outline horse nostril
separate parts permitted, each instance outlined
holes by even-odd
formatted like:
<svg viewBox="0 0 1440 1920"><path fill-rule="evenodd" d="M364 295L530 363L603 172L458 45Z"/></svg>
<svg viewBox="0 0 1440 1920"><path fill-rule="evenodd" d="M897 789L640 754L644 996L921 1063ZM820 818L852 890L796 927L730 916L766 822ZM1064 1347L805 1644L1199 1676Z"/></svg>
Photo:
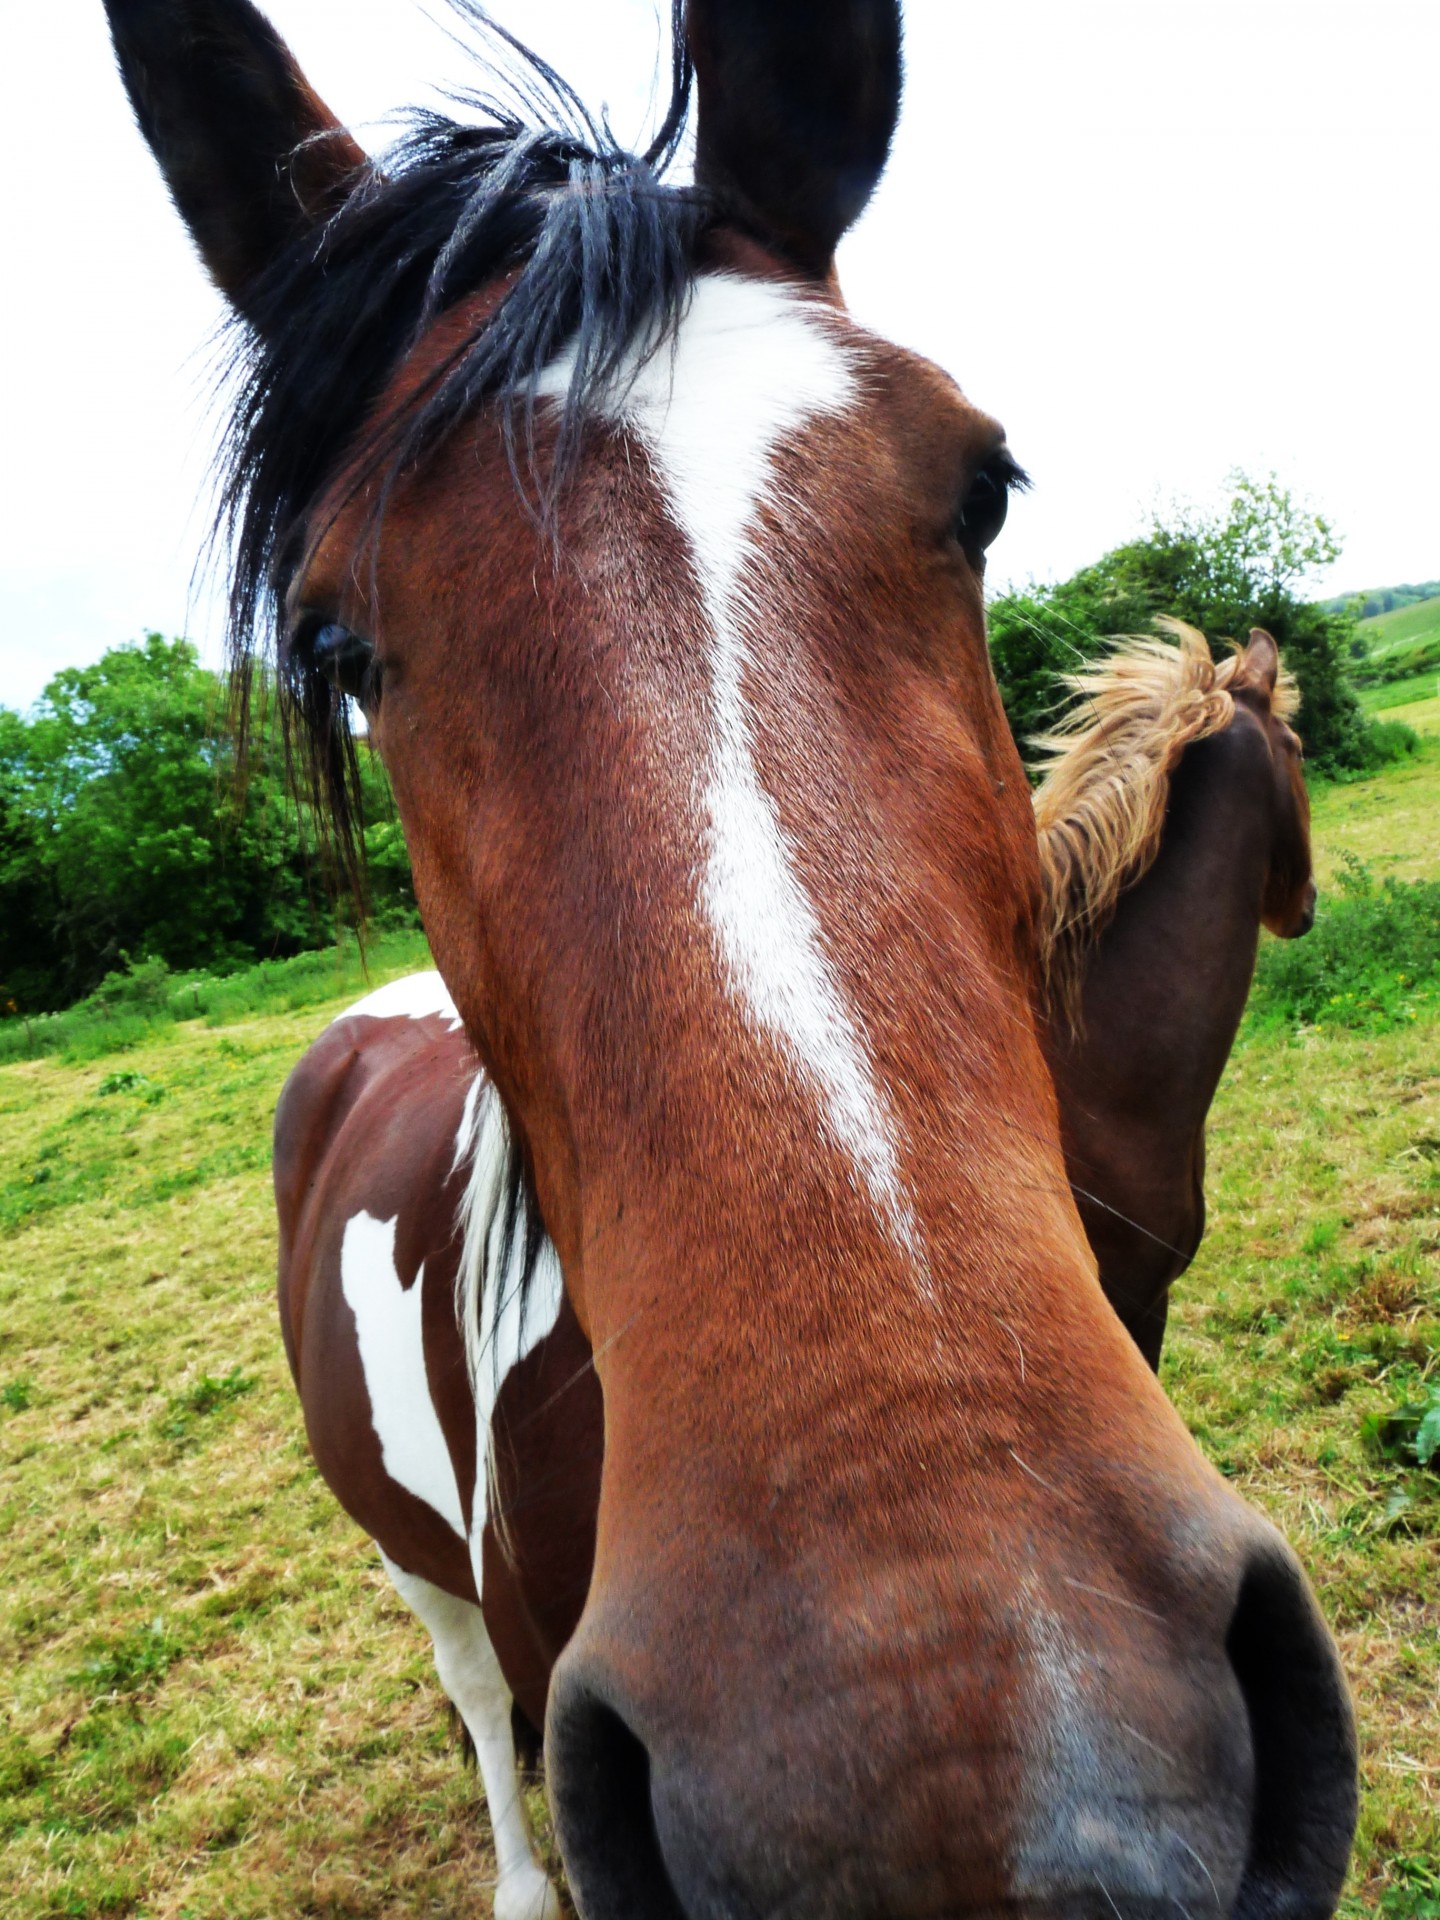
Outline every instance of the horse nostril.
<svg viewBox="0 0 1440 1920"><path fill-rule="evenodd" d="M1352 1704L1328 1631L1298 1565L1278 1537L1269 1538L1255 1551L1245 1576L1226 1646L1246 1704L1255 1764L1255 1796L1249 1853L1232 1920L1268 1920L1281 1914L1299 1920L1321 1920L1333 1914L1347 1870L1357 1813L1356 1746Z"/></svg>
<svg viewBox="0 0 1440 1920"><path fill-rule="evenodd" d="M651 1798L651 1773L649 1752L624 1719L562 1664L553 1678L545 1737L550 1792L568 1883L586 1920L686 1920L667 1873L656 1829Z"/></svg>

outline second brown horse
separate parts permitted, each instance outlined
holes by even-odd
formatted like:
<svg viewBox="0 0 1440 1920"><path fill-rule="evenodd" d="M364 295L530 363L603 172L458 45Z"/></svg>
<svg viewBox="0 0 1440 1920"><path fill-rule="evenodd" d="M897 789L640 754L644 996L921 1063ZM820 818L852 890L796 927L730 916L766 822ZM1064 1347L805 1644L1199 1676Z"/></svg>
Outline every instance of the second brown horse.
<svg viewBox="0 0 1440 1920"><path fill-rule="evenodd" d="M1141 638L1124 644L1069 684L1079 698L1070 723L1041 743L1050 765L1035 800L1046 898L1047 1054L1056 1081L1067 1169L1106 1293L1152 1367L1158 1366L1172 1284L1191 1263L1204 1231L1205 1124L1249 994L1261 926L1284 939L1303 935L1313 923L1316 896L1300 743L1290 724L1298 699L1270 634L1255 628L1246 647L1218 664L1199 632L1171 622L1171 644Z"/></svg>

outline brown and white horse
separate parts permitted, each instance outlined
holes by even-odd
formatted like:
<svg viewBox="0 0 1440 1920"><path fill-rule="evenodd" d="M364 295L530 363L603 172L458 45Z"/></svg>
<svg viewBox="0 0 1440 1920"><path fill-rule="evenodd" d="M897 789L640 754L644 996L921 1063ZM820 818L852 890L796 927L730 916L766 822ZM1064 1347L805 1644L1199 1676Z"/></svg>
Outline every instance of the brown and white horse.
<svg viewBox="0 0 1440 1920"><path fill-rule="evenodd" d="M1202 634L1168 622L1175 645L1133 639L1069 682L1079 701L1067 726L1040 743L1050 765L1035 798L1045 893L1044 934L1050 1005L1044 1045L1055 1076L1067 1168L1105 1292L1153 1368L1158 1366L1172 1284L1190 1265L1204 1232L1205 1123L1248 997L1262 925L1282 938L1304 935L1313 923L1316 897L1301 749L1290 722L1299 700L1270 634L1254 628L1246 647L1217 665Z"/></svg>
<svg viewBox="0 0 1440 1920"><path fill-rule="evenodd" d="M932 366L864 332L839 301L832 254L881 172L899 103L899 15L893 0L689 0L672 114L647 157L625 156L536 70L556 126L425 124L372 170L247 0L106 0L126 84L179 207L246 329L232 450L237 622L271 607L294 711L339 796L354 695L390 768L436 961L487 1077L450 1093L465 1223L459 1344L431 1224L408 1215L410 1113L343 1031L320 1093L282 1112L280 1181L290 1344L315 1452L436 1632L444 1678L488 1738L499 1672L544 1721L549 1789L569 1884L585 1920L871 1920L1330 1915L1356 1815L1352 1716L1333 1646L1289 1550L1204 1463L1102 1296L1068 1188L1036 1016L1038 860L1031 803L986 660L980 574L1016 471L999 429ZM564 1450L569 1352L604 1425L598 1454ZM694 188L665 186L693 59L698 108ZM553 1383L515 1429L491 1413L526 1366Z"/></svg>

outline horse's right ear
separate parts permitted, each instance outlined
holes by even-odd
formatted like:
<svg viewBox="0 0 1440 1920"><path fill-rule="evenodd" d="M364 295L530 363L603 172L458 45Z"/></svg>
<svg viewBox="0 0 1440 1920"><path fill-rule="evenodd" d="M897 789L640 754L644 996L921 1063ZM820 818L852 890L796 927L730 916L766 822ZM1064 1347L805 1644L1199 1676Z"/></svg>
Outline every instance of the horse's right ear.
<svg viewBox="0 0 1440 1920"><path fill-rule="evenodd" d="M899 111L902 73L899 0L687 0L686 36L695 71L698 101L696 182L716 199L722 214L736 220L810 272L828 274L838 240L864 209L884 168Z"/></svg>
<svg viewBox="0 0 1440 1920"><path fill-rule="evenodd" d="M1265 629L1251 628L1247 644L1240 655L1239 678L1268 697L1273 696L1278 679L1279 669L1279 651L1274 639Z"/></svg>
<svg viewBox="0 0 1440 1920"><path fill-rule="evenodd" d="M329 211L366 163L364 154L311 89L287 47L249 0L104 0L119 65L139 125L213 279L243 315L249 290L266 267Z"/></svg>

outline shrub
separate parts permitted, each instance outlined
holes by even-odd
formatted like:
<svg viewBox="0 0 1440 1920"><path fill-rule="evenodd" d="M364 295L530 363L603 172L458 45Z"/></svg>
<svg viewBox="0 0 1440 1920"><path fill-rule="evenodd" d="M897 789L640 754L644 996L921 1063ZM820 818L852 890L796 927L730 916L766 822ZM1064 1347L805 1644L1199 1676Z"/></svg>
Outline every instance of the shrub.
<svg viewBox="0 0 1440 1920"><path fill-rule="evenodd" d="M1252 1017L1259 1021L1381 1030L1416 1020L1421 1007L1440 1003L1440 881L1376 882L1369 869L1352 855L1345 855L1333 898L1323 898L1313 931L1302 940L1265 942L1261 948L1252 998Z"/></svg>
<svg viewBox="0 0 1440 1920"><path fill-rule="evenodd" d="M1376 718L1356 737L1355 748L1357 763L1354 773L1361 776L1414 755L1420 748L1420 737L1413 728L1401 721Z"/></svg>

